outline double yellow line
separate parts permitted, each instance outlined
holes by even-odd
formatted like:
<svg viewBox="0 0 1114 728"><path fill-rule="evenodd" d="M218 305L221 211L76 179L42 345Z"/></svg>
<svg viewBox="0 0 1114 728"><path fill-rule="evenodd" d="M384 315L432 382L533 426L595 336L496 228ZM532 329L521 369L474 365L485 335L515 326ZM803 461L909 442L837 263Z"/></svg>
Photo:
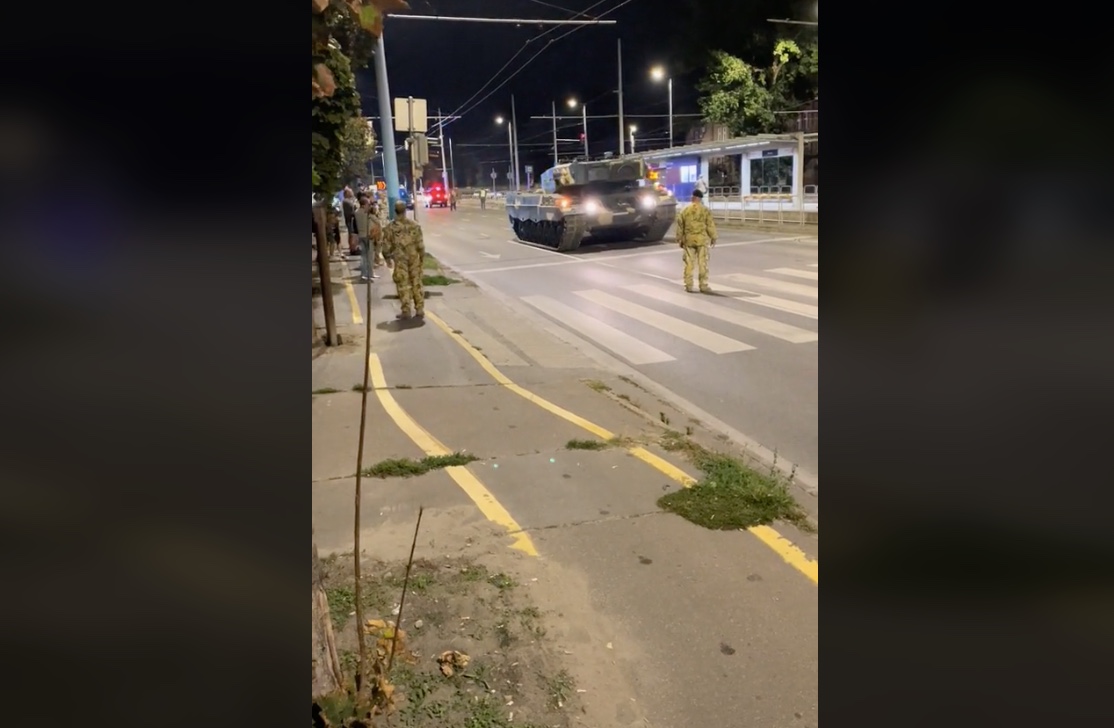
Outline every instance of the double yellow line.
<svg viewBox="0 0 1114 728"><path fill-rule="evenodd" d="M434 314L427 311L425 317L436 325L466 351L500 385L547 411L605 440L612 439L616 435L602 427L543 398L516 384L500 371L477 349ZM818 561L811 559L800 549L774 529L767 526L755 526L747 530L782 558L788 564L802 573L814 583L818 584ZM660 457L640 446L628 448L629 453L666 476L686 487L690 487L696 482L682 470Z"/></svg>
<svg viewBox="0 0 1114 728"><path fill-rule="evenodd" d="M427 311L424 315L467 352L498 384L535 405L605 440L615 438L614 433L529 391L513 382L466 340L434 314ZM510 547L532 556L539 555L531 538L479 479L463 466L445 468L447 473L490 521L505 528L513 542ZM410 416L397 402L389 391L381 362L374 352L369 358L370 376L373 388L383 408L400 429L429 456L450 455L450 450ZM746 530L817 585L818 583L818 563L774 529L767 526L756 526ZM627 448L629 453L664 475L687 488L696 482L682 470L641 446Z"/></svg>

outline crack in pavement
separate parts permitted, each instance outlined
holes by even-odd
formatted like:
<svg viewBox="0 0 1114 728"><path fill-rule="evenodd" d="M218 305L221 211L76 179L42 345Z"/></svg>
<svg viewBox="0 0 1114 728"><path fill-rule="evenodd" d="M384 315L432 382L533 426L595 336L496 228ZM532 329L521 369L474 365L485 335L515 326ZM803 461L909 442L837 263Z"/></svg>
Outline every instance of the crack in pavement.
<svg viewBox="0 0 1114 728"><path fill-rule="evenodd" d="M584 525L591 525L642 518L648 516L664 514L666 512L659 509L653 511L642 513L623 516L608 516L601 518L531 527L525 527L513 532L523 532L527 533L534 531L552 530L579 526Z"/></svg>

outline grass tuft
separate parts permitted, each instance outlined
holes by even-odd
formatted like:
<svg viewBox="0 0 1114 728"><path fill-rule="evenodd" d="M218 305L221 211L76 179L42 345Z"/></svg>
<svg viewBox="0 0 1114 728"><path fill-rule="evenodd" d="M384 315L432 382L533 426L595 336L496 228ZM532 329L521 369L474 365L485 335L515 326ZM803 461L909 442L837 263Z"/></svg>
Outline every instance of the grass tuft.
<svg viewBox="0 0 1114 728"><path fill-rule="evenodd" d="M458 452L448 455L430 456L417 460L407 458L397 459L387 459L374 464L364 469L361 474L366 477L375 477L379 478L400 477L405 478L419 476L434 470L449 467L466 465L479 459L476 455Z"/></svg>
<svg viewBox="0 0 1114 728"><path fill-rule="evenodd" d="M782 521L791 523L806 531L813 532L815 528L789 490L789 481L771 468L771 473L763 473L745 464L741 459L709 450L671 430L659 442L666 451L683 453L705 476L692 487L666 494L658 500L658 506L703 527L716 530L735 530Z"/></svg>
<svg viewBox="0 0 1114 728"><path fill-rule="evenodd" d="M602 450L610 446L607 442L599 440L575 439L571 439L565 445L566 449L573 450Z"/></svg>
<svg viewBox="0 0 1114 728"><path fill-rule="evenodd" d="M460 282L458 280L449 278L441 274L437 274L435 275L424 275L422 281L424 286L446 286Z"/></svg>

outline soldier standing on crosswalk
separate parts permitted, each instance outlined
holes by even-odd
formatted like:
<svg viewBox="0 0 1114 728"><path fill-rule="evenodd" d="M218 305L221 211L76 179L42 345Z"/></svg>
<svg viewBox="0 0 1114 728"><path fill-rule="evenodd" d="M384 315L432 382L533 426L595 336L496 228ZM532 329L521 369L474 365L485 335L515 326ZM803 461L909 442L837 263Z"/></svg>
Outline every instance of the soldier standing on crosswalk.
<svg viewBox="0 0 1114 728"><path fill-rule="evenodd" d="M383 231L383 249L384 257L393 264L393 278L402 309L397 319L410 319L412 306L419 318L424 317L424 293L422 285L423 266L425 254L423 234L420 225L406 217L406 203L400 200L395 203L395 218Z"/></svg>
<svg viewBox="0 0 1114 728"><path fill-rule="evenodd" d="M708 269L709 247L714 246L718 237L711 211L702 203L703 193L698 189L694 189L691 204L679 213L676 220L676 241L683 251L684 268L683 272L685 291L693 293L693 269L694 263L698 270L699 289L703 293L712 293L708 283Z"/></svg>

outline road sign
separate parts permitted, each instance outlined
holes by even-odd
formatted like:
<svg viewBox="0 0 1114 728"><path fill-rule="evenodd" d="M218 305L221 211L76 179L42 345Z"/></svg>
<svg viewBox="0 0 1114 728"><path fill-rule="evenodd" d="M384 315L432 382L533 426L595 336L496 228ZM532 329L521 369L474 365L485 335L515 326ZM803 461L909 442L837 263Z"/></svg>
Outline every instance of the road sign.
<svg viewBox="0 0 1114 728"><path fill-rule="evenodd" d="M531 165L525 165L525 171L527 175L531 175L533 172L533 166Z"/></svg>
<svg viewBox="0 0 1114 728"><path fill-rule="evenodd" d="M394 114L396 131L405 132L420 132L424 133L428 131L428 122L427 103L426 99L408 98L394 98Z"/></svg>
<svg viewBox="0 0 1114 728"><path fill-rule="evenodd" d="M508 172L506 175L507 179L512 179L513 175L513 173L512 172Z"/></svg>
<svg viewBox="0 0 1114 728"><path fill-rule="evenodd" d="M494 169L493 169L491 173L490 174L491 179L493 180L497 179L497 174Z"/></svg>

